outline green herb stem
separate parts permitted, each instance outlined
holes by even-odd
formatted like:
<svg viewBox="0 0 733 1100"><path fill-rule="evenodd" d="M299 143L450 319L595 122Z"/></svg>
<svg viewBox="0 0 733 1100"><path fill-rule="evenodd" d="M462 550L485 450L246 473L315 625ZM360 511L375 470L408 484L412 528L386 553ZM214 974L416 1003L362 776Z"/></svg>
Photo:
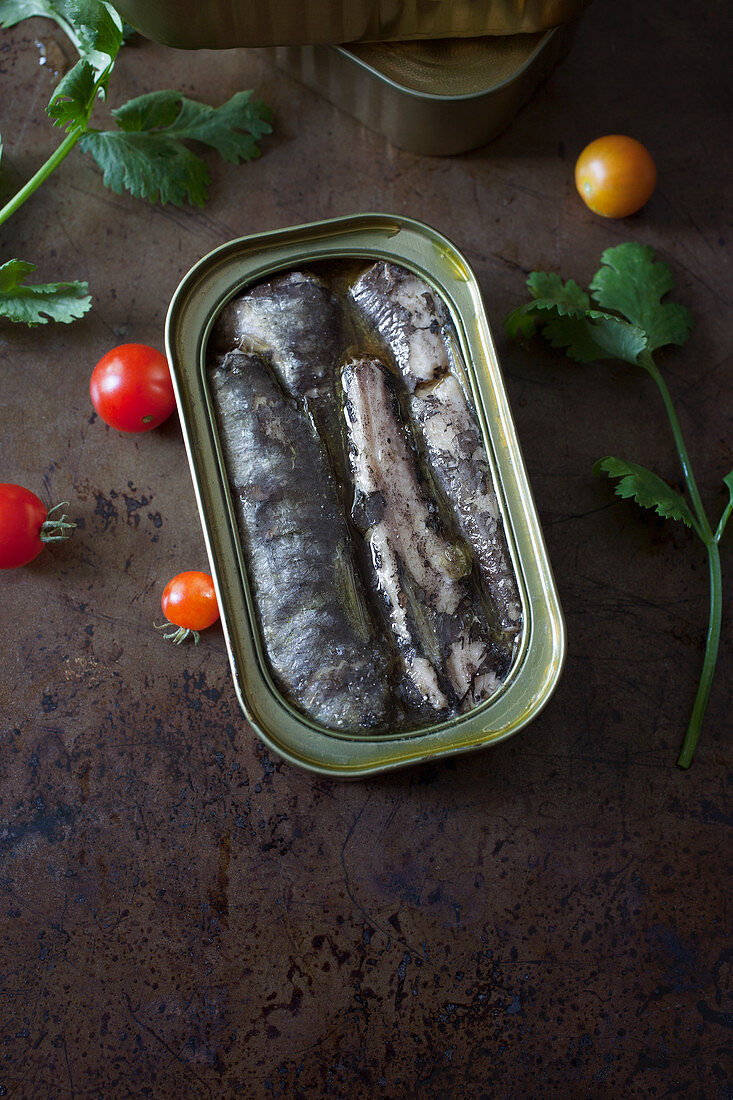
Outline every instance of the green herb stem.
<svg viewBox="0 0 733 1100"><path fill-rule="evenodd" d="M65 158L74 147L84 132L84 128L80 126L74 128L55 151L34 175L0 211L0 226L13 215L16 211L36 190Z"/></svg>
<svg viewBox="0 0 733 1100"><path fill-rule="evenodd" d="M721 628L722 606L722 584L720 558L717 542L713 540L707 544L709 564L710 584L710 615L702 673L689 725L680 755L677 762L679 767L686 769L691 765L698 739L709 695L717 659Z"/></svg>
<svg viewBox="0 0 733 1100"><path fill-rule="evenodd" d="M659 388L669 419L690 499L698 522L697 530L706 546L708 554L710 585L710 611L703 668L688 728L681 752L677 762L680 767L687 769L692 762L709 696L718 654L722 613L722 580L717 535L713 535L695 480L679 422L669 390L651 355L645 352L639 358L653 378Z"/></svg>
<svg viewBox="0 0 733 1100"><path fill-rule="evenodd" d="M733 510L733 498L732 496L722 515L714 536L715 543L719 543L730 515Z"/></svg>
<svg viewBox="0 0 733 1100"><path fill-rule="evenodd" d="M676 412L669 390L650 353L643 351L639 357L639 363L645 367L656 383L660 391L669 419L687 488L702 534L703 541L708 545L714 541L714 537L704 509L694 476Z"/></svg>

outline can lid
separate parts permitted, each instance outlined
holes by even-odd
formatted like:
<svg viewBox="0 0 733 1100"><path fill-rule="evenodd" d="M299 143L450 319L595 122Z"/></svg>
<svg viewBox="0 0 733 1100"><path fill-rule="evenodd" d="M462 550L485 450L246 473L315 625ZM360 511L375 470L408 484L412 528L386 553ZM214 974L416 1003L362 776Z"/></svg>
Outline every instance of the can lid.
<svg viewBox="0 0 733 1100"><path fill-rule="evenodd" d="M199 0L116 0L116 7L124 19L142 35L157 42L179 48L229 49L239 47L318 45L527 34L541 32L577 17L592 0L433 0L428 4L416 4L403 0L393 0L389 5L376 0L310 0L304 5L301 0Z"/></svg>

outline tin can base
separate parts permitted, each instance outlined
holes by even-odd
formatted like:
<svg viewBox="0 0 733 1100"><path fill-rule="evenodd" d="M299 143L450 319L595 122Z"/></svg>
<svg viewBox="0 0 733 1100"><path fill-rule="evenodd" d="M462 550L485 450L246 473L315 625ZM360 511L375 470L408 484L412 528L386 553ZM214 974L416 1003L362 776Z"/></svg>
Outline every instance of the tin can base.
<svg viewBox="0 0 733 1100"><path fill-rule="evenodd" d="M543 33L498 37L366 44L352 47L330 46L277 47L266 51L277 66L404 150L425 155L454 155L485 145L500 134L571 47L575 21Z"/></svg>

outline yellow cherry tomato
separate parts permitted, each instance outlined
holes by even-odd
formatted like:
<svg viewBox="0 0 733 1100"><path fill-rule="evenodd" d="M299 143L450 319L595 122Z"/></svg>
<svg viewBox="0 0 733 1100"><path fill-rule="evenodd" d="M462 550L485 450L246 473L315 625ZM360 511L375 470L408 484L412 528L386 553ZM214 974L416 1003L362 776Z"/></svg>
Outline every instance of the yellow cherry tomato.
<svg viewBox="0 0 733 1100"><path fill-rule="evenodd" d="M647 149L636 139L621 135L608 135L594 140L581 153L575 166L575 183L581 198L594 213L611 218L623 218L639 210L650 198L656 185L657 173L655 164Z"/></svg>

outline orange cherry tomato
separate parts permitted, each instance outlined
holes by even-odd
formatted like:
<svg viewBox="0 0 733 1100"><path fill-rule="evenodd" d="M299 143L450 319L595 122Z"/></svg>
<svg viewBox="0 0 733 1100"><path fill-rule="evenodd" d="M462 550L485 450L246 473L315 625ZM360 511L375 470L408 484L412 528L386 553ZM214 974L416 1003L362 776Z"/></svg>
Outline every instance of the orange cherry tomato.
<svg viewBox="0 0 733 1100"><path fill-rule="evenodd" d="M575 183L581 198L594 213L611 218L622 218L636 212L646 203L653 193L657 179L656 166L647 149L634 138L621 135L608 135L594 140L581 153L575 166Z"/></svg>

